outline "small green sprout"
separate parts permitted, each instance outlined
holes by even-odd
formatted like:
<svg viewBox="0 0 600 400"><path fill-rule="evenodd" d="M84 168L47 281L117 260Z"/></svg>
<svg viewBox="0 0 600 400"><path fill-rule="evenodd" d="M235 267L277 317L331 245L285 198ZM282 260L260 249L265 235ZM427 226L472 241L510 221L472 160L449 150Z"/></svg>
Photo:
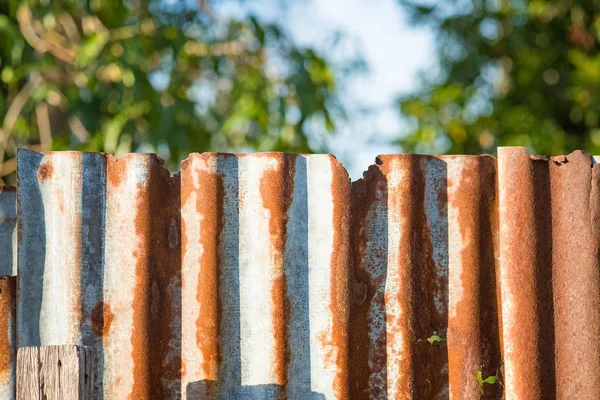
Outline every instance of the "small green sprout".
<svg viewBox="0 0 600 400"><path fill-rule="evenodd" d="M425 340L430 344L432 344L438 342L446 341L448 339L439 336L434 332L429 338L425 339L419 339L415 342L418 343L419 343Z"/></svg>
<svg viewBox="0 0 600 400"><path fill-rule="evenodd" d="M448 338L443 338L437 335L433 335L426 339L430 344L432 344L436 342L446 341L447 339Z"/></svg>
<svg viewBox="0 0 600 400"><path fill-rule="evenodd" d="M492 385L499 381L499 373L497 369L496 374L483 379L482 375L482 371L481 370L477 372L476 378L479 385L480 392L481 391L483 391L483 385L486 383Z"/></svg>

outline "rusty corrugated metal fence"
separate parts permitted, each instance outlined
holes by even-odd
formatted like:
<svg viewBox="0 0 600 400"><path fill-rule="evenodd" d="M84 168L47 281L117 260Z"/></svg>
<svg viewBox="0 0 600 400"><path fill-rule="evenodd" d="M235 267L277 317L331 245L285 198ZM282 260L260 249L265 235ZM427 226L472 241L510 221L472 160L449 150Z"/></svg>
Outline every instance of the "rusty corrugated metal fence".
<svg viewBox="0 0 600 400"><path fill-rule="evenodd" d="M18 156L18 192L9 190L0 191L0 275L12 275L18 263L18 302L14 277L0 280L0 398L12 399L15 346L82 344L96 348L96 391L98 399L427 399L431 398L598 399L600 383L600 173L592 157L580 152L550 159L526 155L524 148L500 148L497 156L432 156L388 155L378 157L361 180L351 183L345 170L332 156L267 153L240 155L209 153L191 155L173 177L154 154L132 154L119 159L103 154L70 152L44 153L22 150Z"/></svg>

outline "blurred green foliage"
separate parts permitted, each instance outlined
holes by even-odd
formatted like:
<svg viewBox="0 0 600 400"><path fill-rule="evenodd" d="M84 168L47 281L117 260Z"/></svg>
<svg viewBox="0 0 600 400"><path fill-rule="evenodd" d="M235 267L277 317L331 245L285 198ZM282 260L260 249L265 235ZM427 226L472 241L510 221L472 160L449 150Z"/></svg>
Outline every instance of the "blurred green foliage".
<svg viewBox="0 0 600 400"><path fill-rule="evenodd" d="M0 3L0 106L2 117L0 135L0 177L7 177L14 172L16 148L23 145L43 150L73 149L110 152L118 156L131 151L157 151L171 169L176 169L179 161L192 151L263 150L306 152L321 150L324 136L335 129L336 121L344 115L338 97L339 79L330 61L313 49L297 46L280 25L262 22L253 15L237 19L213 14L214 4L205 0L199 3L137 0L43 0L31 1L5 0Z"/></svg>
<svg viewBox="0 0 600 400"><path fill-rule="evenodd" d="M600 16L600 1L594 0L453 0L438 2L411 0L398 0L416 24L430 27L435 34L439 66L437 71L423 77L421 90L399 100L401 112L409 117L410 131L397 142L407 151L434 153L444 152L458 153L493 152L497 145L520 145L542 154L559 154L580 148L596 154L600 153Z"/></svg>

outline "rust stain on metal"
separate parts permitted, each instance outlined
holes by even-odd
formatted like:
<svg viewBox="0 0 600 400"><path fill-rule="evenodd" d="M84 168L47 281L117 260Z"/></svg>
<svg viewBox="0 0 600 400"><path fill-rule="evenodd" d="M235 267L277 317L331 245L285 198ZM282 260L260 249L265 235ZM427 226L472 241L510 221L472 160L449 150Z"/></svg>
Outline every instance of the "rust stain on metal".
<svg viewBox="0 0 600 400"><path fill-rule="evenodd" d="M600 306L600 268L597 250L600 238L597 234L599 223L597 188L597 181L593 181L592 159L589 155L580 151L576 151L565 157L560 163L550 163L550 178L552 217L552 269L554 321L556 395L560 398L595 398L600 392Z"/></svg>
<svg viewBox="0 0 600 400"><path fill-rule="evenodd" d="M0 387L9 384L9 380L14 378L10 375L14 374L14 362L16 342L16 333L14 324L16 309L16 277L0 277Z"/></svg>
<svg viewBox="0 0 600 400"><path fill-rule="evenodd" d="M289 301L286 296L287 286L286 275L282 275L275 279L271 291L271 297L275 306L271 316L274 322L274 331L276 362L273 368L279 385L285 385L287 380L287 367L290 353L287 338L289 322Z"/></svg>
<svg viewBox="0 0 600 400"><path fill-rule="evenodd" d="M370 166L363 178L352 184L352 211L353 221L352 226L353 236L352 247L354 251L353 298L351 304L352 309L350 327L350 398L356 399L369 398L385 398L387 394L387 375L385 369L375 371L373 366L383 366L387 364L385 329L383 326L385 319L381 313L372 314L374 309L383 309L386 279L385 266L387 262L387 231L381 227L372 236L371 225L375 225L383 216L378 214L387 208L387 181L378 166L384 163L378 158L377 165Z"/></svg>
<svg viewBox="0 0 600 400"><path fill-rule="evenodd" d="M497 246L495 231L497 227L497 201L495 185L489 183L496 181L496 159L484 155L483 157L462 157L459 175L448 188L449 196L449 207L456 212L456 224L460 233L461 248L460 253L461 270L456 283L451 289L462 294L454 305L448 324L448 354L449 384L453 398L468 399L477 397L498 399L502 397L501 384L479 386L476 377L479 372L484 379L497 373L501 364L496 296L496 265L495 250ZM454 224L455 220L449 220L449 224Z"/></svg>
<svg viewBox="0 0 600 400"><path fill-rule="evenodd" d="M314 336L324 350L325 356L325 363L328 365L333 365L337 366L337 361L338 361L336 349L336 343L332 336L333 327L331 331L320 331ZM334 384L338 385L337 376ZM338 388L337 386L334 388L337 393ZM330 307L326 311L331 312Z"/></svg>
<svg viewBox="0 0 600 400"><path fill-rule="evenodd" d="M385 294L386 316L386 343L388 355L386 369L395 373L387 377L388 394L395 398L408 398L413 396L413 380L412 367L414 355L413 345L417 340L412 332L412 310L406 308L410 306L411 280L410 276L403 276L403 270L408 268L399 267L411 264L401 258L404 254L410 256L410 241L400 239L398 245L406 244L407 248L398 248L393 264L388 266L388 287ZM388 212L390 212L391 224L399 227L402 219L408 212L402 210L402 193L411 193L411 187L407 185L404 175L392 180L389 186L388 202ZM408 157L397 161L398 165L392 165L392 160L379 157L383 162L382 169L384 175L392 174L392 168L402 171L409 170ZM410 228L403 229L410 232ZM406 317L402 318L404 313Z"/></svg>
<svg viewBox="0 0 600 400"><path fill-rule="evenodd" d="M346 171L334 157L330 157L332 176L333 220L334 233L331 257L331 277L330 285L331 289L330 310L332 317L332 326L328 336L336 350L336 356L335 360L336 374L333 384L336 397L340 399L345 399L349 397L348 367L349 357L349 337L348 332L349 316L349 272L350 250L349 246L350 230L350 205L351 195L350 180Z"/></svg>
<svg viewBox="0 0 600 400"><path fill-rule="evenodd" d="M110 304L106 303L102 301L97 304L92 310L91 315L91 327L95 334L99 336L107 336L110 332L111 325L114 317Z"/></svg>
<svg viewBox="0 0 600 400"><path fill-rule="evenodd" d="M500 148L499 152L498 179L500 199L499 209L500 225L500 285L502 301L502 319L505 390L508 398L548 398L556 396L554 335L553 284L552 251L553 215L550 194L550 161L529 157L523 148ZM519 377L528 376L527 383Z"/></svg>
<svg viewBox="0 0 600 400"><path fill-rule="evenodd" d="M393 263L388 266L388 281L391 285L385 295L387 325L388 395L394 398L426 398L439 396L446 385L447 377L445 370L447 359L446 344L437 342L433 347L425 340L434 334L446 338L447 304L436 305L436 298L447 299L447 284L443 275L438 276L430 228L425 207L429 205L425 196L435 196L438 192L428 193L426 165L435 167L436 159L426 156L380 156L382 173L388 177L390 224L399 227L397 249L390 248ZM431 202L434 206L436 201L447 202L445 197ZM395 372L390 376L390 370Z"/></svg>
<svg viewBox="0 0 600 400"><path fill-rule="evenodd" d="M152 155L148 158L148 172L146 184L137 183L137 202L135 224L137 236L144 239L135 253L136 261L136 287L133 303L133 321L131 341L134 364L134 383L130 398L170 398L173 394L169 392L168 384L173 380L179 380L181 362L180 355L173 355L169 345L170 339L180 330L173 306L178 304L178 299L173 299L172 295L178 296L178 289L173 293L170 288L180 286L180 250L171 246L169 238L172 231L171 224L175 221L178 226L180 221L179 176L171 177L158 158Z"/></svg>
<svg viewBox="0 0 600 400"><path fill-rule="evenodd" d="M152 235L150 245L153 251L153 278L152 285L155 289L152 293L153 298L151 304L156 304L157 312L153 317L152 324L156 327L154 331L158 330L151 343L151 350L155 355L151 370L152 382L159 381L159 385L153 383L154 392L151 392L152 398L173 398L178 396L180 392L179 387L174 388L174 383L178 386L181 379L181 351L177 341L172 340L180 334L182 327L181 317L179 311L181 307L181 251L178 233L181 229L180 196L180 175L170 176L169 171L164 168L160 159L156 158L152 165L151 175L157 179L151 181L150 189L152 214Z"/></svg>
<svg viewBox="0 0 600 400"><path fill-rule="evenodd" d="M209 279L207 286L201 289L202 280L205 276L201 270L198 277L198 282L199 304L206 303L207 316L211 317L211 310L214 312L208 326L203 324L202 327L209 335L203 336L202 349L206 365L210 367L210 373L205 376L211 384L209 386L209 392L216 396L217 387L218 373L223 363L227 361L220 348L220 335L222 323L222 315L224 310L221 298L221 289L222 272L221 267L223 259L222 250L222 244L224 240L225 217L226 213L224 200L226 187L224 177L222 172L217 171L216 175L217 179L216 192L218 201L217 206L216 231L216 237L214 257L214 265L212 257L207 264L208 268L207 274ZM206 235L210 235L209 229L213 226L209 224L202 224L206 227L200 233ZM211 249L210 239L201 238L203 244L209 243L207 248ZM199 314L198 320L202 318L202 314ZM213 364L216 360L217 364ZM214 378L214 386L212 383Z"/></svg>
<svg viewBox="0 0 600 400"><path fill-rule="evenodd" d="M149 341L151 325L149 320L148 309L150 294L150 280L148 264L150 256L149 243L145 242L132 254L136 260L135 275L135 291L132 304L133 316L131 335L131 356L133 360L133 380L132 391L127 397L131 400L145 398L150 398L151 387L150 366ZM138 237L145 238L150 237L150 221L149 196L148 189L143 187L138 182L135 224L135 232Z"/></svg>
<svg viewBox="0 0 600 400"><path fill-rule="evenodd" d="M447 305L441 312L437 309L434 299L436 292L441 292L440 297L446 298L447 285L440 282L440 278L436 272L436 264L433 257L434 247L432 240L432 236L425 209L427 205L426 194L426 183L427 175L424 169L423 165L427 158L419 159L413 158L409 168L410 173L409 190L411 194L408 206L402 207L401 218L405 220L410 224L407 228L403 239L398 250L401 255L410 255L406 262L409 267L404 278L411 281L410 292L410 298L403 301L402 307L412 314L411 328L414 335L413 354L411 369L411 384L413 396L426 398L438 396L447 380L442 370L447 362L447 351L445 343L435 342L436 346L431 346L425 339L435 334L446 338Z"/></svg>
<svg viewBox="0 0 600 400"><path fill-rule="evenodd" d="M52 178L54 171L54 169L51 161L47 160L41 164L39 168L38 175L39 179L43 181Z"/></svg>
<svg viewBox="0 0 600 400"><path fill-rule="evenodd" d="M600 329L600 317L597 312L600 305L600 296L597 289L600 282L598 259L598 176L591 157L583 152L577 151L567 156L544 158L528 156L523 148L501 148L499 154L501 276L503 336L503 346L506 363L504 369L507 397L548 398L594 398L600 390L600 366L598 333ZM530 376L526 385L521 376Z"/></svg>
<svg viewBox="0 0 600 400"><path fill-rule="evenodd" d="M534 169L524 150L512 151L508 149L499 149L499 164L500 218L503 223L500 232L500 241L502 258L501 269L501 281L502 296L505 303L503 307L504 354L505 360L506 391L513 398L542 398L542 365L538 352L539 335L538 284L534 266L538 264L537 255L543 253L539 243L536 239L536 217L534 205L536 201ZM529 376L528 383L517 384L518 376Z"/></svg>
<svg viewBox="0 0 600 400"><path fill-rule="evenodd" d="M183 163L183 171L181 175L181 202L182 206L186 204L193 191L197 196L195 204L196 211L203 217L198 243L189 243L187 235L186 221L182 218L182 247L183 257L197 245L203 249L197 260L199 267L196 285L196 299L200 312L195 322L196 328L196 346L203 356L201 366L206 380L216 381L218 372L219 356L218 342L221 310L219 295L219 242L222 230L222 207L219 199L223 199L223 179L214 171L210 171L206 166L212 162L216 162L216 154L211 154L194 155L195 160L203 166L197 169L193 163L194 159L190 158Z"/></svg>
<svg viewBox="0 0 600 400"><path fill-rule="evenodd" d="M114 157L108 156L108 158L110 161L110 167L107 167L107 176L108 184L116 188L120 187L123 181L126 177L129 164L128 160L131 156L128 157L126 156L120 159Z"/></svg>
<svg viewBox="0 0 600 400"><path fill-rule="evenodd" d="M177 316L174 307L179 307L181 253L178 243L178 235L173 237L173 223L179 232L180 208L180 185L178 175L172 177L155 155L140 155L144 163L142 167L132 165L136 156L127 156L119 160L109 158L107 178L114 191L124 190L126 183L125 178L129 169L145 168L145 178L136 182L135 233L137 240L137 248L132 250L135 261L135 287L132 304L131 349L131 357L133 361L133 382L129 398L171 398L179 390L171 388L171 381L179 381L181 361L179 354L174 354L170 344L172 338L180 329L180 320Z"/></svg>
<svg viewBox="0 0 600 400"><path fill-rule="evenodd" d="M285 385L287 380L287 367L290 354L288 340L288 336L290 309L289 300L287 296L287 283L283 262L287 237L288 212L291 205L294 188L294 180L296 156L290 154L272 153L266 153L263 157L269 157L277 161L278 168L269 170L264 173L260 181L260 192L263 207L269 211L269 237L273 262L280 270L271 287L271 300L274 306L271 317L274 323L275 363L273 368L278 385Z"/></svg>

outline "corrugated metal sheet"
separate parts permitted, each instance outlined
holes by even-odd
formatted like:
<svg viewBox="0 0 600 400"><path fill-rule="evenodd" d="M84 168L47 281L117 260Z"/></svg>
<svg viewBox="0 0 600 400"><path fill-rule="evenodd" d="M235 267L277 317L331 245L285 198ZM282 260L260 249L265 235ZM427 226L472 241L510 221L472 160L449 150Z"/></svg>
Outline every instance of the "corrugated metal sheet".
<svg viewBox="0 0 600 400"><path fill-rule="evenodd" d="M178 175L170 176L155 155L133 154L118 160L104 154L19 152L18 161L19 274L18 345L84 344L96 347L98 398L171 399L238 398L344 399L513 398L595 398L600 391L600 281L598 172L591 157L581 152L552 159L526 155L523 148L500 148L498 159L488 156L380 156L362 179L351 184L343 167L329 155L242 154L191 154Z"/></svg>
<svg viewBox="0 0 600 400"><path fill-rule="evenodd" d="M288 394L288 398L347 398L348 326L349 211L350 185L347 173L331 156L295 156L272 154L237 156L222 154L191 155L179 176L171 177L154 155L135 154L119 159L99 154L63 153L45 154L21 150L18 161L19 267L19 346L81 343L96 347L99 394L105 398L267 398Z"/></svg>
<svg viewBox="0 0 600 400"><path fill-rule="evenodd" d="M467 399L478 398L483 393L486 397L499 398L501 394L500 384L480 386L477 380L478 371L485 378L495 374L501 363L495 281L498 242L496 232L497 225L496 160L488 156L423 156L392 155L380 156L361 181L355 183L355 221L354 238L356 277L364 294L352 313L351 330L351 391L361 398L451 398Z"/></svg>
<svg viewBox="0 0 600 400"><path fill-rule="evenodd" d="M511 398L545 398L586 399L597 398L600 391L600 261L598 250L600 245L600 168L589 155L577 151L566 157L562 156L549 159L529 156L520 148L499 149L500 248L501 259L500 278L505 366L505 389Z"/></svg>

